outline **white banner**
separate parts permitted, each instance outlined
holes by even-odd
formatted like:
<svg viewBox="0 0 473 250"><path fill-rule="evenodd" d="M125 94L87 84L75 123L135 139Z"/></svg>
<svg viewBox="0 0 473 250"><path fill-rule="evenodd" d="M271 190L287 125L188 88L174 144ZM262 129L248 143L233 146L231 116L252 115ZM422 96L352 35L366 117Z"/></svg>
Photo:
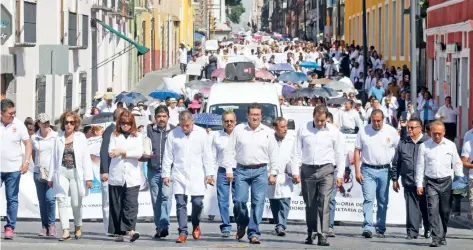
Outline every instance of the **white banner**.
<svg viewBox="0 0 473 250"><path fill-rule="evenodd" d="M347 166L350 166L349 177L345 181L342 188L337 192L336 199L336 204L335 221L363 222L363 197L361 187L355 180L355 173L354 166L349 163L349 157L353 152L356 135L346 135ZM18 218L40 218L39 208L35 185L32 172L27 172L21 179L20 185ZM396 194L390 186L389 200L387 216L387 223L392 224L404 224L406 216L405 209L405 202L402 189ZM100 185L98 180L94 180L90 195L83 200L83 219L102 218L102 205ZM301 220L305 220L305 205L300 192L300 184L295 186L291 203L291 208L288 219ZM204 199L204 215L219 215L217 199L216 188L212 186L208 186L207 194ZM152 217L153 213L149 191L145 185L140 192L139 197L139 217ZM6 216L6 204L4 187L2 187L0 197L0 216ZM271 218L272 216L268 199L266 201L263 218ZM174 198L171 212L171 216L175 216L176 212ZM373 221L376 221L376 203L375 201ZM146 175L147 166L143 166L143 179ZM191 211L190 202L189 200L188 212L190 215ZM232 213L232 207L228 210Z"/></svg>

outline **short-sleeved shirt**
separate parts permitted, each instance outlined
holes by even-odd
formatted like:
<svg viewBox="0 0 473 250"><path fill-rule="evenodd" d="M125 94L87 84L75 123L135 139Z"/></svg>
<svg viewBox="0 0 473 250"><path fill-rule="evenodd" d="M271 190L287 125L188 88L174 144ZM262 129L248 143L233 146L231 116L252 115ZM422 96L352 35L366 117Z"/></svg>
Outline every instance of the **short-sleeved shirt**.
<svg viewBox="0 0 473 250"><path fill-rule="evenodd" d="M399 136L397 130L391 126L387 124L383 124L382 129L378 131L374 130L371 124L364 126L364 128L360 129L357 135L355 143L355 148L361 150L361 162L365 164L377 166L391 164L396 149L399 142Z"/></svg>
<svg viewBox="0 0 473 250"><path fill-rule="evenodd" d="M23 162L24 155L22 147L23 142L30 139L26 126L18 118L14 118L13 122L6 126L0 122L0 152L1 164L0 166L1 172L14 172L19 171L21 166Z"/></svg>
<svg viewBox="0 0 473 250"><path fill-rule="evenodd" d="M465 142L462 148L461 156L463 157L467 157L468 158L468 162L473 162L473 149L472 151L473 145L473 140L470 140ZM473 169L470 169L469 172L469 178L472 179L473 179Z"/></svg>

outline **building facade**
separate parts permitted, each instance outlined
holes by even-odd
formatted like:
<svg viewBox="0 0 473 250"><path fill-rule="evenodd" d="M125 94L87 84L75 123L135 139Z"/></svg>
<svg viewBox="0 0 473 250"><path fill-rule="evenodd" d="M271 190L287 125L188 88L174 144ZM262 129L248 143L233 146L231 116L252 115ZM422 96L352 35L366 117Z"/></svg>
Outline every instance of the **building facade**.
<svg viewBox="0 0 473 250"><path fill-rule="evenodd" d="M473 119L473 101L471 97L473 94L473 37L473 0L430 0L427 10L427 28L425 31L427 38L427 86L434 96L439 105L443 105L446 96L452 96L452 105L458 107L460 114L457 118L457 132L460 139L471 126L471 122Z"/></svg>
<svg viewBox="0 0 473 250"><path fill-rule="evenodd" d="M374 46L378 53L382 55L388 67L389 66L399 66L406 65L410 67L409 59L410 57L410 36L409 15L406 15L404 10L410 8L410 0L366 0L366 10L368 46ZM345 0L344 12L345 30L344 28L345 40L348 44L363 45L362 37L363 31L362 18L362 6L361 1L353 0Z"/></svg>
<svg viewBox="0 0 473 250"><path fill-rule="evenodd" d="M90 19L91 15L91 1L42 1L26 0L22 1L6 0L1 2L2 20L2 35L1 52L2 56L1 79L1 86L2 98L7 98L15 100L18 118L35 117L40 113L46 112L56 119L66 110L77 110L84 113L90 103L92 94L91 53Z"/></svg>

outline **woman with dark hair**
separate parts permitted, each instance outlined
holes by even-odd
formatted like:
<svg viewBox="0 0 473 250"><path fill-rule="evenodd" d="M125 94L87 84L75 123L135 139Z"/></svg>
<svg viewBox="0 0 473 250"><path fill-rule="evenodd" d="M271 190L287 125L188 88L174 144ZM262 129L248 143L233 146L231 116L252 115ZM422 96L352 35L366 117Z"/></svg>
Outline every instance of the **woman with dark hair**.
<svg viewBox="0 0 473 250"><path fill-rule="evenodd" d="M84 134L78 131L81 125L81 120L77 113L69 111L60 116L61 132L56 139L53 154L53 160L50 166L48 178L48 185L53 188L58 204L59 212L59 216L63 233L59 241L70 240L69 222L70 214L69 209L72 208L75 228L75 238L78 239L82 238L82 201L83 197L87 196L92 185L93 176L92 165L87 140Z"/></svg>
<svg viewBox="0 0 473 250"><path fill-rule="evenodd" d="M26 127L28 131L28 133L30 136L31 137L37 130L35 125L36 125L34 120L30 117L27 117L24 122L24 124Z"/></svg>
<svg viewBox="0 0 473 250"><path fill-rule="evenodd" d="M124 242L124 237L129 231L130 242L136 241L141 235L135 231L138 209L138 197L141 181L141 165L138 160L143 156L143 138L142 134L138 132L134 116L130 111L124 111L117 120L116 128L111 137L109 147L109 156L112 158L110 163L108 183L109 183L109 192L110 214L109 233L118 236L115 241L120 242Z"/></svg>

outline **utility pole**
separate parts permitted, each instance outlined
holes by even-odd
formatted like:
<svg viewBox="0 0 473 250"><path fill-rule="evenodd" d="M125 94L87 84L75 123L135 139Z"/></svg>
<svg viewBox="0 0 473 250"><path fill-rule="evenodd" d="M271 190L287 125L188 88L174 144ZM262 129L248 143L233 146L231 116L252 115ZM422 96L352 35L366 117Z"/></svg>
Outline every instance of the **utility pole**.
<svg viewBox="0 0 473 250"><path fill-rule="evenodd" d="M341 0L338 0L337 3L337 40L341 41Z"/></svg>
<svg viewBox="0 0 473 250"><path fill-rule="evenodd" d="M366 15L367 17L366 8L366 0L362 0L362 19L363 17L362 24L362 30L363 50L363 62L364 62L363 66L363 70L365 78L363 81L366 84L365 80L367 76L367 69L368 51L367 32L367 20Z"/></svg>
<svg viewBox="0 0 473 250"><path fill-rule="evenodd" d="M304 39L307 39L307 26L306 11L306 0L304 0L304 1L303 5L304 3L303 9L304 7L303 11L304 9L304 26L303 24L304 30L304 37L305 35Z"/></svg>
<svg viewBox="0 0 473 250"><path fill-rule="evenodd" d="M317 44L321 42L319 40L318 38L320 31L320 1L318 0L316 2L316 11L317 15L316 24L316 35L315 33L316 38L316 42Z"/></svg>
<svg viewBox="0 0 473 250"><path fill-rule="evenodd" d="M415 0L411 0L410 3L410 19L411 39L410 48L411 56L410 61L411 59L411 66L410 64L411 72L410 82L411 86L411 102L413 109L413 110L417 110L417 69L416 44L417 46L416 39L417 34L416 31L416 8L417 4Z"/></svg>

